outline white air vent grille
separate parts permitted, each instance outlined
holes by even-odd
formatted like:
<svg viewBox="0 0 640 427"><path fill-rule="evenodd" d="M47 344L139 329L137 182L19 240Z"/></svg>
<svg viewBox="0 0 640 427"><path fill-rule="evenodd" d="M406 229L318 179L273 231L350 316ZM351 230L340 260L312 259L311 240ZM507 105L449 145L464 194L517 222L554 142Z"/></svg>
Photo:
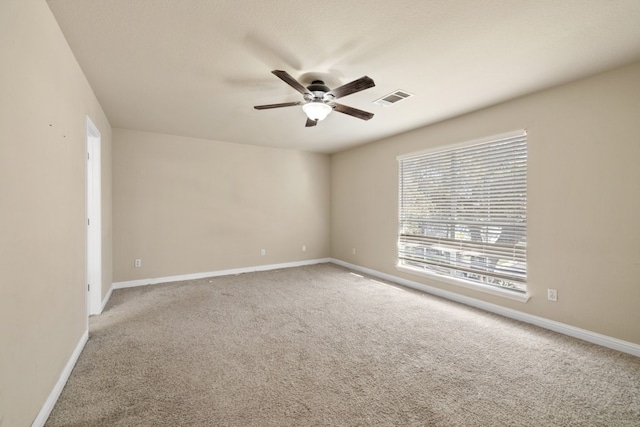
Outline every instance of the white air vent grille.
<svg viewBox="0 0 640 427"><path fill-rule="evenodd" d="M403 90L397 90L381 98L374 101L373 103L379 105L387 107L398 102L410 97L414 95Z"/></svg>

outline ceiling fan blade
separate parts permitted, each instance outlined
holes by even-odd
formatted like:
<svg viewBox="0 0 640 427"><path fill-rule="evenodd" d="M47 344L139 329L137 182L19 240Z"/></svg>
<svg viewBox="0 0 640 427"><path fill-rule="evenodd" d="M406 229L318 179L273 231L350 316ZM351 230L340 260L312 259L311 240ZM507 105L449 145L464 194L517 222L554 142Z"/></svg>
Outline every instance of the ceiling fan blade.
<svg viewBox="0 0 640 427"><path fill-rule="evenodd" d="M302 104L301 100L300 102L291 102L275 104L262 105L258 106L254 106L255 109L259 110L276 108L294 106Z"/></svg>
<svg viewBox="0 0 640 427"><path fill-rule="evenodd" d="M312 95L310 91L285 71L279 70L273 70L272 73L278 77L286 83L302 94L305 95L305 94Z"/></svg>
<svg viewBox="0 0 640 427"><path fill-rule="evenodd" d="M331 103L335 111L355 117L363 120L367 120L371 119L375 114L371 113L351 107L344 105L336 103Z"/></svg>
<svg viewBox="0 0 640 427"><path fill-rule="evenodd" d="M373 80L367 76L364 76L360 78L337 88L332 90L327 93L333 95L335 99L343 97L375 86L375 84Z"/></svg>
<svg viewBox="0 0 640 427"><path fill-rule="evenodd" d="M307 119L305 127L312 127L317 125L317 122L318 121L307 118Z"/></svg>

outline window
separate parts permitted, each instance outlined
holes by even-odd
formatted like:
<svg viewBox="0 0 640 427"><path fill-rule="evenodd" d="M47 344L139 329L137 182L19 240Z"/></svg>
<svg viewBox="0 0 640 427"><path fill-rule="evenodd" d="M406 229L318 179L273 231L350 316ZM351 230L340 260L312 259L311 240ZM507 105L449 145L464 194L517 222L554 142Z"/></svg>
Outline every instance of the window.
<svg viewBox="0 0 640 427"><path fill-rule="evenodd" d="M465 282L505 288L522 293L526 293L526 205L527 145L526 132L521 131L482 142L473 142L441 150L408 155L399 157L399 216L398 267L459 279Z"/></svg>

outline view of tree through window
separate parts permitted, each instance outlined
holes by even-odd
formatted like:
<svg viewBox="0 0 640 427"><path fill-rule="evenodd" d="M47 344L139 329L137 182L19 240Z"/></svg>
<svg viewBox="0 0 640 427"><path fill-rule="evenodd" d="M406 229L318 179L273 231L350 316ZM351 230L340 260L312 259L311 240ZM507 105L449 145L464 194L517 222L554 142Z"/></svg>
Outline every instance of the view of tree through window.
<svg viewBox="0 0 640 427"><path fill-rule="evenodd" d="M399 265L474 282L508 288L522 292L526 292L526 199L527 144L526 135L524 131L516 136L503 137L492 141L399 158L400 180L399 244Z"/></svg>

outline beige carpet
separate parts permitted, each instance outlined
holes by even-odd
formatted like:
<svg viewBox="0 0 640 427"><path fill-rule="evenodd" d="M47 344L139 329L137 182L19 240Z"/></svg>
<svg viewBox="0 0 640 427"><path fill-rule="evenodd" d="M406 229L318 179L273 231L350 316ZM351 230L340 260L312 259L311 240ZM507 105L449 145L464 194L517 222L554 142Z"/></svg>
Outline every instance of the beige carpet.
<svg viewBox="0 0 640 427"><path fill-rule="evenodd" d="M90 319L90 338L46 426L520 426L640 426L640 359L418 292L360 277L330 263L313 266L149 286L115 291L104 313Z"/></svg>

